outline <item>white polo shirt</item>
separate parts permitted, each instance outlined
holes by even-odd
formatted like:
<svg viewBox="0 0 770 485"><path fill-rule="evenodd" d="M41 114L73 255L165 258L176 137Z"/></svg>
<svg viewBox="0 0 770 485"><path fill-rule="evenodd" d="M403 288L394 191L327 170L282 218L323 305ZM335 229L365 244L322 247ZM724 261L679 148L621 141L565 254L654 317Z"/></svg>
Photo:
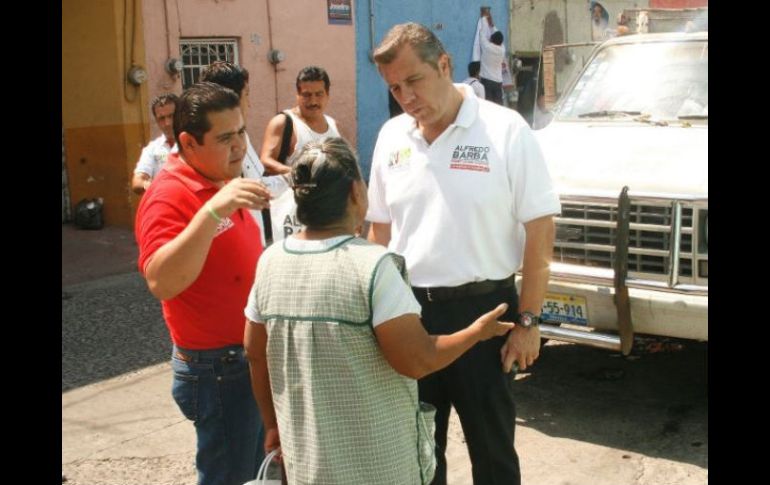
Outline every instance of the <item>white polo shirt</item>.
<svg viewBox="0 0 770 485"><path fill-rule="evenodd" d="M288 183L286 178L280 175L274 176L264 176L265 169L254 148L250 141L248 134L246 134L246 141L247 149L242 164L242 177L262 181L270 191L274 199L280 197L288 188ZM261 240L264 248L266 245L264 222L261 210L249 209L260 230Z"/></svg>
<svg viewBox="0 0 770 485"><path fill-rule="evenodd" d="M392 223L389 250L405 257L412 285L417 287L456 286L475 281L506 278L519 269L522 263L525 234L523 223L548 215L558 214L561 208L540 148L527 124L517 112L474 96L471 86L454 84L463 93L464 99L456 120L429 146L411 116L403 114L391 119L383 125L374 150L369 188L369 207L366 220L378 223Z"/></svg>
<svg viewBox="0 0 770 485"><path fill-rule="evenodd" d="M480 81L480 80L474 77L469 77L462 81L464 82L462 83L467 84L472 87L474 92L477 97L481 99L485 99L485 89L484 85Z"/></svg>
<svg viewBox="0 0 770 485"><path fill-rule="evenodd" d="M503 79L502 74L502 66L505 56L505 49L503 45L497 45L482 37L481 42L480 77L492 81L501 83Z"/></svg>
<svg viewBox="0 0 770 485"><path fill-rule="evenodd" d="M155 178L162 167L165 163L169 153L178 153L177 145L169 146L164 135L162 134L150 142L143 149L134 171L134 173L144 173L148 175L153 179Z"/></svg>

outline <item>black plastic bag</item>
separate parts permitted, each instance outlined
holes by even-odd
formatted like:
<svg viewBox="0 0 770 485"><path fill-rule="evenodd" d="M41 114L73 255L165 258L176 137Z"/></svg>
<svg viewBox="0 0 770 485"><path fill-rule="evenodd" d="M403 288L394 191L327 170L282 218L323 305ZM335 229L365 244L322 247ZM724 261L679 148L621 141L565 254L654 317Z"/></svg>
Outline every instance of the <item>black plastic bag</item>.
<svg viewBox="0 0 770 485"><path fill-rule="evenodd" d="M75 227L82 229L95 230L102 229L104 225L103 212L103 198L94 198L92 199L84 199L77 203L74 213L74 221Z"/></svg>

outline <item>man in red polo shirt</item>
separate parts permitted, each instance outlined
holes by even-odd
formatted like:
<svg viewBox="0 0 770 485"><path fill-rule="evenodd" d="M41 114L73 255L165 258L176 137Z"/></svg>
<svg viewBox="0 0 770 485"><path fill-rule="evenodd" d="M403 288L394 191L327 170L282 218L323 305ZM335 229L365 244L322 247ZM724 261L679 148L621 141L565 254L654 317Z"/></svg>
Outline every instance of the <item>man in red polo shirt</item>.
<svg viewBox="0 0 770 485"><path fill-rule="evenodd" d="M250 385L248 366L242 347L245 321L242 313L254 278L258 258L262 251L259 229L248 210L268 208L270 193L261 182L239 177L246 148L245 127L237 93L213 83L199 83L188 89L181 97L174 118L174 136L180 152L170 156L166 165L142 198L136 217L135 232L140 251L138 264L152 294L161 300L163 314L173 342L172 365L174 372L172 395L183 414L195 424L197 440L198 485L240 485L254 478L262 456L262 425Z"/></svg>

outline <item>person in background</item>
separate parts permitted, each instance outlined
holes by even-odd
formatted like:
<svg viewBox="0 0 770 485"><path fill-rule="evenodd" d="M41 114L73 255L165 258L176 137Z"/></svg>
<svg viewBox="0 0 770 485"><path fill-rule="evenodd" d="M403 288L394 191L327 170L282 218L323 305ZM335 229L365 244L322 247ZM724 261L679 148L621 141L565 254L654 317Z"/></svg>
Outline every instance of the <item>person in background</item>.
<svg viewBox="0 0 770 485"><path fill-rule="evenodd" d="M150 105L156 122L161 131L161 135L149 143L142 151L134 172L131 185L132 191L139 196L144 193L151 182L157 175L171 152L176 150L173 129L173 120L176 104L178 97L174 94L168 93L155 97Z"/></svg>
<svg viewBox="0 0 770 485"><path fill-rule="evenodd" d="M625 14L626 13L622 12L617 15L617 25L616 32L617 36L627 35L632 34L628 26L629 20Z"/></svg>
<svg viewBox="0 0 770 485"><path fill-rule="evenodd" d="M609 14L602 4L595 1L590 2L591 17L592 39L594 41L599 41L606 40L608 37Z"/></svg>
<svg viewBox="0 0 770 485"><path fill-rule="evenodd" d="M292 168L293 188L297 205L297 215L307 229L268 249L261 259L245 312L248 321L244 340L251 366L252 386L266 426L265 452L279 447L290 485L335 484L418 485L429 482L433 473L433 440L418 402L417 379L446 366L478 342L506 333L513 325L496 321L507 307L501 303L451 335L428 335L420 322L420 308L406 281L402 258L353 235L367 213L367 189L355 156L343 138L331 138L307 144L299 153Z"/></svg>
<svg viewBox="0 0 770 485"><path fill-rule="evenodd" d="M553 215L560 213L560 205L539 146L529 127L517 112L476 97L468 85L452 83L451 58L435 34L418 23L395 25L372 53L379 72L406 113L386 122L380 131L373 154L368 199L369 240L387 246L388 250L405 258L413 292L422 308L422 322L429 335L452 334L468 327L468 323L505 301L510 307L501 319L518 323L509 334L480 343L449 366L419 380L420 399L436 406L436 440L438 464L433 484L446 485L446 446L450 409L454 407L461 421L472 465L473 482L477 485L520 485L519 457L514 447L515 420L513 363L524 371L538 358L540 345L539 317L548 282L554 235ZM520 297L514 284L517 271L522 272Z"/></svg>
<svg viewBox="0 0 770 485"><path fill-rule="evenodd" d="M328 74L323 68L315 66L307 66L300 71L296 79L296 106L290 109L285 110L273 117L268 124L264 134L261 157L266 169L269 174L290 173L290 168L293 161L292 155L299 152L304 145L310 142L329 137L339 137L340 133L336 121L325 113L329 100L330 80ZM278 157L281 147L286 121L290 116L293 127L286 160L279 162Z"/></svg>
<svg viewBox="0 0 770 485"><path fill-rule="evenodd" d="M328 74L322 67L308 66L299 71L296 80L296 107L283 111L272 118L265 129L261 154L261 158L268 174L289 174L296 154L309 142L340 135L336 121L324 113L329 102L330 80ZM296 207L292 195L288 192L273 201L271 209L274 231L274 240L278 240L302 230L302 226L296 218Z"/></svg>
<svg viewBox="0 0 770 485"><path fill-rule="evenodd" d="M245 68L226 61L216 61L210 65L201 73L200 82L212 82L231 89L239 95L241 112L245 121L250 108L249 93L249 73ZM264 167L250 141L250 138L246 132L246 153L243 160L241 176L262 181L269 189L273 198L279 197L288 189L288 182L285 176L266 176ZM250 210L259 226L263 248L272 240L272 227L269 210Z"/></svg>
<svg viewBox="0 0 770 485"><path fill-rule="evenodd" d="M474 37L474 41L471 61L481 61L481 38L489 39L491 33L495 30L493 21L491 19L491 6L480 6L480 15L478 20Z"/></svg>
<svg viewBox="0 0 770 485"><path fill-rule="evenodd" d="M486 99L501 105L503 105L502 83L503 79L503 67L505 59L505 49L503 45L504 36L495 26L490 12L488 9L485 13L491 32L489 39L482 35L479 40L480 41L481 55L480 81L484 86Z"/></svg>
<svg viewBox="0 0 770 485"><path fill-rule="evenodd" d="M174 118L174 133L180 153L170 155L168 162L141 199L136 215L135 234L139 249L138 267L153 295L160 300L165 320L173 343L171 361L173 372L172 395L183 415L194 423L197 439L196 465L199 485L240 485L255 478L262 457L262 424L252 392L243 344L244 328L243 309L254 277L257 261L262 252L258 227L248 210L267 208L271 195L260 181L240 177L246 149L245 125L240 109L240 99L234 91L217 84L204 82L193 85L181 95Z"/></svg>
<svg viewBox="0 0 770 485"><path fill-rule="evenodd" d="M468 64L468 77L462 82L469 85L473 88L474 93L481 99L485 99L485 90L484 85L480 82L479 78L480 68L481 65L479 61L473 61Z"/></svg>

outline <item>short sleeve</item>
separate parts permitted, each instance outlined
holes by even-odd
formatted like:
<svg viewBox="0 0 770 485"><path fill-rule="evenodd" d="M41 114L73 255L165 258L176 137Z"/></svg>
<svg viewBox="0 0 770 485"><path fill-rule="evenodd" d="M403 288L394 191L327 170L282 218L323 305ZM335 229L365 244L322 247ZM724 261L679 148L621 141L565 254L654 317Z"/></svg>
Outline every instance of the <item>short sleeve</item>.
<svg viewBox="0 0 770 485"><path fill-rule="evenodd" d="M386 154L385 143L382 142L383 134L382 129L373 151L372 166L368 190L368 199L369 205L366 216L366 220L376 223L390 223L391 221L385 195L385 188L382 171L385 164L382 159Z"/></svg>
<svg viewBox="0 0 770 485"><path fill-rule="evenodd" d="M540 147L530 128L523 124L511 139L511 144L508 151L509 176L515 199L515 218L523 224L543 216L559 214L561 209L558 195L555 190L543 155Z"/></svg>
<svg viewBox="0 0 770 485"><path fill-rule="evenodd" d="M405 314L421 315L421 308L408 285L397 268L391 257L386 256L377 267L374 282L374 287L372 295L372 309L373 315L372 324L373 328L382 323Z"/></svg>
<svg viewBox="0 0 770 485"><path fill-rule="evenodd" d="M151 143L143 148L139 159L135 168L134 173L144 173L151 177L155 177L155 162L152 153L153 144Z"/></svg>
<svg viewBox="0 0 770 485"><path fill-rule="evenodd" d="M142 210L141 217L137 219L137 237L139 248L139 271L144 274L145 266L152 255L161 247L176 238L185 228L189 223L189 218L184 217L179 209L159 198L149 201Z"/></svg>
<svg viewBox="0 0 770 485"><path fill-rule="evenodd" d="M260 277L260 270L261 264L258 264L256 272L255 280L249 293L246 306L244 310L244 313L247 319L256 323L265 324L259 311L257 301L258 296L257 283Z"/></svg>

